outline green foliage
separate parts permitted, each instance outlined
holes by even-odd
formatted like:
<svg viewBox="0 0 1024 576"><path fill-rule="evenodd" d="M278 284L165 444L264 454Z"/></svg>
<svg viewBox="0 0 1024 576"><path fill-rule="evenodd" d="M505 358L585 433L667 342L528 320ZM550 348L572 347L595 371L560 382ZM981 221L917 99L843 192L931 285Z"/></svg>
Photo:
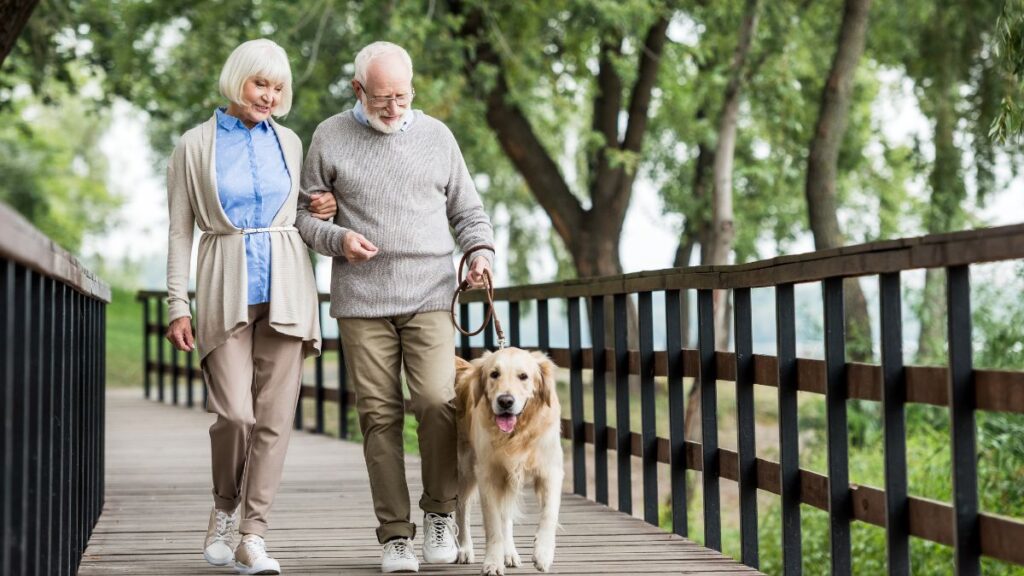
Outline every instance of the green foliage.
<svg viewBox="0 0 1024 576"><path fill-rule="evenodd" d="M1014 88L999 101L1000 109L991 126L990 137L997 142L1006 142L1015 137L1019 143L1024 130L1024 0L1006 0L996 26L996 33L998 38L997 51L1004 71L1009 75Z"/></svg>
<svg viewBox="0 0 1024 576"><path fill-rule="evenodd" d="M64 248L74 253L78 251L85 236L103 231L111 225L110 217L121 201L106 189L107 166L98 143L107 125L107 115L97 111L79 95L68 93L64 85L47 80L43 85L48 97L42 98L16 90L3 94L0 127L0 199L22 214L40 230Z"/></svg>

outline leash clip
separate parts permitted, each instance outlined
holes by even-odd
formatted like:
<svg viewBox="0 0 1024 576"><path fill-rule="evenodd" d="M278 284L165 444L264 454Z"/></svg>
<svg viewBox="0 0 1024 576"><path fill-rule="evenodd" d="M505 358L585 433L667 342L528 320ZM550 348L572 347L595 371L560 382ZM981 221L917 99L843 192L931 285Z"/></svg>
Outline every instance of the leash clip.
<svg viewBox="0 0 1024 576"><path fill-rule="evenodd" d="M498 350L502 350L506 348L507 347L507 343L505 338L501 336L498 340Z"/></svg>

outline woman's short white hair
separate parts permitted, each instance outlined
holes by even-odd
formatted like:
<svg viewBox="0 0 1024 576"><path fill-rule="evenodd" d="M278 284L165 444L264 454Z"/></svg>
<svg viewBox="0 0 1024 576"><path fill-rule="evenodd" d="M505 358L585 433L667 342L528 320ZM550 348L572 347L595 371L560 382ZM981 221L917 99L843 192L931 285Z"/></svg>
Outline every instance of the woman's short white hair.
<svg viewBox="0 0 1024 576"><path fill-rule="evenodd" d="M382 41L378 41L370 44L361 49L356 56L354 61L355 71L355 79L365 86L367 72L372 61L382 56L392 54L398 54L405 64L406 64L411 75L413 71L413 65L411 57L405 49L398 45L393 43Z"/></svg>
<svg viewBox="0 0 1024 576"><path fill-rule="evenodd" d="M286 52L276 43L267 39L257 39L242 43L231 53L224 65L219 80L219 89L221 94L233 103L244 106L251 104L244 101L243 95L244 85L248 79L258 76L264 78L273 84L280 83L284 85L279 103L274 112L274 116L284 116L289 112L292 104L292 75L289 61Z"/></svg>

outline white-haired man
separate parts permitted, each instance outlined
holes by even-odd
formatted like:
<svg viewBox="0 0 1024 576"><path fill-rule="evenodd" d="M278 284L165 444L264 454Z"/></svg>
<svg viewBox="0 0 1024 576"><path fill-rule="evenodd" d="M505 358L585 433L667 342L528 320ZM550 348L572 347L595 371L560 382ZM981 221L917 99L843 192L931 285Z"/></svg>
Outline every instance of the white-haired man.
<svg viewBox="0 0 1024 576"><path fill-rule="evenodd" d="M353 109L326 119L315 131L304 166L299 214L296 224L305 240L319 252L333 257L331 315L337 317L349 381L355 390L365 458L378 522L377 536L383 547L382 572L418 571L418 563L413 546L416 527L410 520L410 503L404 468L403 437L404 407L400 376L403 366L418 427L424 491L419 504L424 513L424 560L429 563L452 563L458 558L453 517L457 494L456 431L454 417L454 329L446 312L456 284L452 255L455 247L450 228L463 252L476 245L493 245L493 232L453 134L443 123L413 108L412 63L407 51L394 44L378 41L365 47L356 57L352 86L359 100ZM302 212L312 194L333 192L340 208L333 223L321 221ZM483 249L471 264L469 282L480 285L494 255Z"/></svg>

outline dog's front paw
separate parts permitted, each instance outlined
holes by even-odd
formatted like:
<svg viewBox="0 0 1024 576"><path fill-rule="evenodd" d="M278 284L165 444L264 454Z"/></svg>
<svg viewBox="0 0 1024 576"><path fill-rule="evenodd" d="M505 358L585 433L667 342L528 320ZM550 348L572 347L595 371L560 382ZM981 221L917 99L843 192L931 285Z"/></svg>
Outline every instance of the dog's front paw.
<svg viewBox="0 0 1024 576"><path fill-rule="evenodd" d="M484 560L481 572L482 576L505 576L504 564L500 560L489 557Z"/></svg>
<svg viewBox="0 0 1024 576"><path fill-rule="evenodd" d="M535 547L533 555L533 562L536 569L542 572L548 572L550 569L553 562L554 550L554 546L549 544L535 543Z"/></svg>
<svg viewBox="0 0 1024 576"><path fill-rule="evenodd" d="M517 568L522 566L522 561L517 551L513 550L512 552L505 555L504 563L506 567L517 567Z"/></svg>
<svg viewBox="0 0 1024 576"><path fill-rule="evenodd" d="M462 564L467 564L475 562L475 556L474 551L471 546L469 547L460 548L457 559L457 563Z"/></svg>

